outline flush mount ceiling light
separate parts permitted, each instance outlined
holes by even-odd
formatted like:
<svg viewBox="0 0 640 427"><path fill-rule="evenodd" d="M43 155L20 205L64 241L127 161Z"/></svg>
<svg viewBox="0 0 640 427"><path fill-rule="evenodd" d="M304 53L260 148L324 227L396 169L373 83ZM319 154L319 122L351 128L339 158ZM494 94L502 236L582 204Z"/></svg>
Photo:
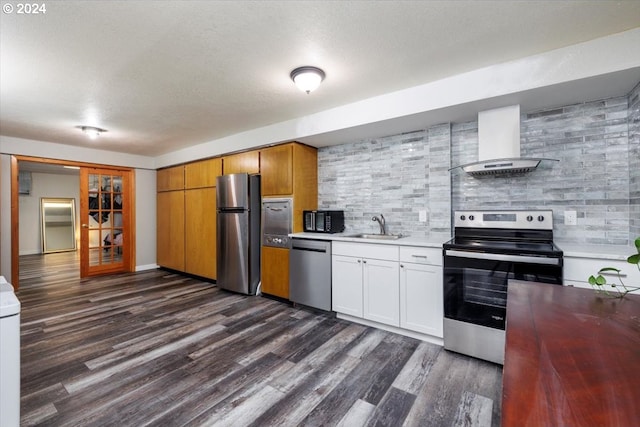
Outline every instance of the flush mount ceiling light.
<svg viewBox="0 0 640 427"><path fill-rule="evenodd" d="M91 139L95 139L102 133L107 132L107 130L96 127L90 126L77 126L77 129L78 128L84 132Z"/></svg>
<svg viewBox="0 0 640 427"><path fill-rule="evenodd" d="M298 88L308 94L319 86L325 77L324 71L319 68L310 66L305 66L294 69L291 73L290 76Z"/></svg>

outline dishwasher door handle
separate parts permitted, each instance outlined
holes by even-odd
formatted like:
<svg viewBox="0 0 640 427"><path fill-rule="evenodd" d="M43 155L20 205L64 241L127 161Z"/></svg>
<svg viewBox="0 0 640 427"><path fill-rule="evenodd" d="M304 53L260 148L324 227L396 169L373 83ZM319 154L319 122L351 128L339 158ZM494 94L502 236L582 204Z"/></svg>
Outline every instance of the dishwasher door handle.
<svg viewBox="0 0 640 427"><path fill-rule="evenodd" d="M293 245L292 250L306 251L313 252L325 253L328 251L325 249L320 249L304 247L298 247L294 246Z"/></svg>

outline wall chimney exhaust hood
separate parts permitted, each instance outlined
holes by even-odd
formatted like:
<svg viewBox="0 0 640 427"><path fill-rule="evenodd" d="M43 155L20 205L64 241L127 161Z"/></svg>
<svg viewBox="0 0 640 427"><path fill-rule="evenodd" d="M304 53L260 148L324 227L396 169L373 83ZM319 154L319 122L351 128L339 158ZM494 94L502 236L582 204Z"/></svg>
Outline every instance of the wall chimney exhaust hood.
<svg viewBox="0 0 640 427"><path fill-rule="evenodd" d="M461 168L468 174L476 176L491 175L507 173L524 173L534 170L543 160L558 161L554 159L540 158L520 158L520 105L514 105L485 111L478 112L478 161L454 167L449 170Z"/></svg>

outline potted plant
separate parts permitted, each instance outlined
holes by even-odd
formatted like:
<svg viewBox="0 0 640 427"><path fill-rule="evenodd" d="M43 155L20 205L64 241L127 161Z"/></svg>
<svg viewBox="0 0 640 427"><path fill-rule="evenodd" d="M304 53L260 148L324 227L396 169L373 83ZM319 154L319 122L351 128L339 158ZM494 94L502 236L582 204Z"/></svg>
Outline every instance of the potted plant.
<svg viewBox="0 0 640 427"><path fill-rule="evenodd" d="M606 267L599 270L597 276L591 275L588 280L592 287L598 291L617 298L623 298L627 293L636 291L640 289L640 286L629 286L625 285L620 274L621 270L613 267ZM635 241L635 245L637 253L632 255L627 258L627 262L636 265L640 271L640 236ZM616 272L619 284L611 283L607 283L607 279L601 275L604 272ZM606 289L610 286L616 293L611 293Z"/></svg>

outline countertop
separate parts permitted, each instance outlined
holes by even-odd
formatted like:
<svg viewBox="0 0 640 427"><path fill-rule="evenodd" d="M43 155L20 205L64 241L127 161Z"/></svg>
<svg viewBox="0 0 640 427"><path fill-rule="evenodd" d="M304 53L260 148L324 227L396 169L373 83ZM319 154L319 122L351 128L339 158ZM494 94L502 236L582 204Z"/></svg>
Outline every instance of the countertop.
<svg viewBox="0 0 640 427"><path fill-rule="evenodd" d="M349 237L359 233L354 231L347 233L337 233L333 234L305 232L288 234L290 237L330 241L341 241L404 246L432 247L441 248L443 244L451 239L450 234L436 233L430 234L426 236L409 236L394 240L388 240L368 239L353 237ZM588 245L572 243L567 243L555 240L556 245L563 251L564 257L587 258L592 258L600 260L619 260L624 261L632 254L636 253L636 246L607 245Z"/></svg>
<svg viewBox="0 0 640 427"><path fill-rule="evenodd" d="M444 243L452 238L447 234L432 234L424 237L420 236L408 236L393 240L366 239L364 238L350 237L358 232L328 234L322 233L300 232L302 233L292 233L288 237L319 240L340 241L377 244L401 246L431 247L436 248L441 248Z"/></svg>
<svg viewBox="0 0 640 427"><path fill-rule="evenodd" d="M634 246L608 245L588 245L572 243L566 243L556 240L554 242L563 252L564 257L589 258L593 258L601 260L620 260L624 261L631 255L638 252Z"/></svg>
<svg viewBox="0 0 640 427"><path fill-rule="evenodd" d="M640 418L640 377L637 373L637 365L640 360L640 295L627 295L623 300L599 296L593 290L511 280L508 287L508 294L505 361L503 372L502 426L636 426Z"/></svg>

